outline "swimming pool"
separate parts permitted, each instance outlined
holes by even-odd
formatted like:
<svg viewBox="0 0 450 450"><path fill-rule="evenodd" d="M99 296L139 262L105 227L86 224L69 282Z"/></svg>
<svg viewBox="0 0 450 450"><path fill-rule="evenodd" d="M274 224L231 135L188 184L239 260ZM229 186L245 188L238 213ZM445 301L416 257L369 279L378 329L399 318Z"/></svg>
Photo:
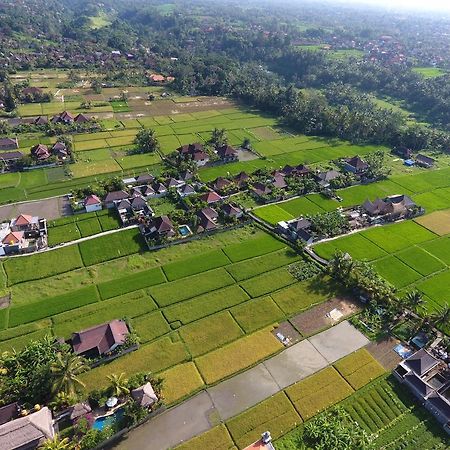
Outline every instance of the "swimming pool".
<svg viewBox="0 0 450 450"><path fill-rule="evenodd" d="M94 422L92 428L98 430L102 430L106 427L108 426L112 427L122 419L124 414L124 410L123 408L119 408L113 414L106 416L98 417Z"/></svg>
<svg viewBox="0 0 450 450"><path fill-rule="evenodd" d="M179 231L182 236L185 237L192 233L188 225L182 225L180 226L179 227Z"/></svg>

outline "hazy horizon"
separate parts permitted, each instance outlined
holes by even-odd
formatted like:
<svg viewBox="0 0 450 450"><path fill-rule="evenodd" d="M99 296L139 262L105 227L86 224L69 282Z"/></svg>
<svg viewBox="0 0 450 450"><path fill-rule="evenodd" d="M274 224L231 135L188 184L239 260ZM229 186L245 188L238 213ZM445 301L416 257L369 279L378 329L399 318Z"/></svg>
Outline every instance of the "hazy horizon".
<svg viewBox="0 0 450 450"><path fill-rule="evenodd" d="M346 4L369 4L373 6L380 6L386 8L398 9L413 10L418 10L426 12L437 12L441 11L446 13L450 12L450 2L447 0L428 0L425 2L422 0L331 0L335 3Z"/></svg>

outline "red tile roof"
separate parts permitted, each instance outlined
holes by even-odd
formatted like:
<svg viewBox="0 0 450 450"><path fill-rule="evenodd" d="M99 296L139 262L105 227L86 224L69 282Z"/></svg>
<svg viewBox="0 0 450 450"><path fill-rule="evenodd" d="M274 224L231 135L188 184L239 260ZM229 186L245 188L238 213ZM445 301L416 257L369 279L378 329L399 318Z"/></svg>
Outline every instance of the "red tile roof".
<svg viewBox="0 0 450 450"><path fill-rule="evenodd" d="M208 204L217 202L222 200L222 197L221 199L220 195L213 191L211 191L201 195L201 200L202 200L208 203Z"/></svg>
<svg viewBox="0 0 450 450"><path fill-rule="evenodd" d="M90 328L73 334L72 339L72 343L73 349L76 354L82 354L93 350L97 350L98 354L101 355L111 350L114 345L119 345L124 343L129 332L127 325L123 320L113 320L111 322Z"/></svg>
<svg viewBox="0 0 450 450"><path fill-rule="evenodd" d="M24 233L20 231L16 232L11 232L6 235L3 239L2 242L5 244L13 245L18 243L23 239Z"/></svg>
<svg viewBox="0 0 450 450"><path fill-rule="evenodd" d="M32 217L33 216L29 215L22 214L18 216L15 221L15 225L21 226L26 225L28 225L32 223Z"/></svg>
<svg viewBox="0 0 450 450"><path fill-rule="evenodd" d="M100 204L101 202L101 201L98 196L94 195L90 195L85 198L85 205L91 205Z"/></svg>

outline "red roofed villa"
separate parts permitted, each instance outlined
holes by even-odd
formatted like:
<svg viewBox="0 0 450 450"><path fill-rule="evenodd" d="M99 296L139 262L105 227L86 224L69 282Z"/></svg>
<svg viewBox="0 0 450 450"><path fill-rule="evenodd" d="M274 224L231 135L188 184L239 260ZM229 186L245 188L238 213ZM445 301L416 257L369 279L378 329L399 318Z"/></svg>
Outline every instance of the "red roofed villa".
<svg viewBox="0 0 450 450"><path fill-rule="evenodd" d="M205 193L200 196L200 199L208 204L210 204L218 202L222 200L221 196L215 192L214 191L210 191L210 192Z"/></svg>
<svg viewBox="0 0 450 450"><path fill-rule="evenodd" d="M129 334L129 330L127 324L122 320L113 320L113 321L84 330L73 334L71 340L72 347L75 354L87 357L94 358L101 356L114 350L119 346L124 344Z"/></svg>
<svg viewBox="0 0 450 450"><path fill-rule="evenodd" d="M98 211L102 209L102 202L99 198L99 197L93 194L91 194L85 198L84 203L86 211L87 212L89 212Z"/></svg>

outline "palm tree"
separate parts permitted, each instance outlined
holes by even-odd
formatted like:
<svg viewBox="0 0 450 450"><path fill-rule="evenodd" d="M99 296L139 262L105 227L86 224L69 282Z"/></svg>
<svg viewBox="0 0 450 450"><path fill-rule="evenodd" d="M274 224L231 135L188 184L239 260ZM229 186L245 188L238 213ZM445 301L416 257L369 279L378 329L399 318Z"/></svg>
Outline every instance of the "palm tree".
<svg viewBox="0 0 450 450"><path fill-rule="evenodd" d="M68 438L65 438L61 439L57 436L56 435L53 439L49 439L44 442L39 448L41 450L72 450L75 446L70 442Z"/></svg>
<svg viewBox="0 0 450 450"><path fill-rule="evenodd" d="M126 395L129 393L128 382L125 378L124 379L125 375L123 372L119 375L113 374L107 377L111 384L112 388L112 395L119 397Z"/></svg>
<svg viewBox="0 0 450 450"><path fill-rule="evenodd" d="M56 362L55 360L51 366L51 371L54 379L53 384L53 392L56 393L63 392L68 395L74 395L77 391L77 389L85 386L83 382L78 377L81 373L85 372L88 368L85 361L82 357L67 352L61 353L61 352L57 354Z"/></svg>
<svg viewBox="0 0 450 450"><path fill-rule="evenodd" d="M422 293L417 290L416 290L408 292L405 296L405 300L406 304L409 308L415 310L416 312L418 308L422 306L424 302Z"/></svg>
<svg viewBox="0 0 450 450"><path fill-rule="evenodd" d="M450 326L450 307L449 305L445 305L444 307L439 310L435 313L431 315L430 320L436 327L443 326L441 327L446 327Z"/></svg>

